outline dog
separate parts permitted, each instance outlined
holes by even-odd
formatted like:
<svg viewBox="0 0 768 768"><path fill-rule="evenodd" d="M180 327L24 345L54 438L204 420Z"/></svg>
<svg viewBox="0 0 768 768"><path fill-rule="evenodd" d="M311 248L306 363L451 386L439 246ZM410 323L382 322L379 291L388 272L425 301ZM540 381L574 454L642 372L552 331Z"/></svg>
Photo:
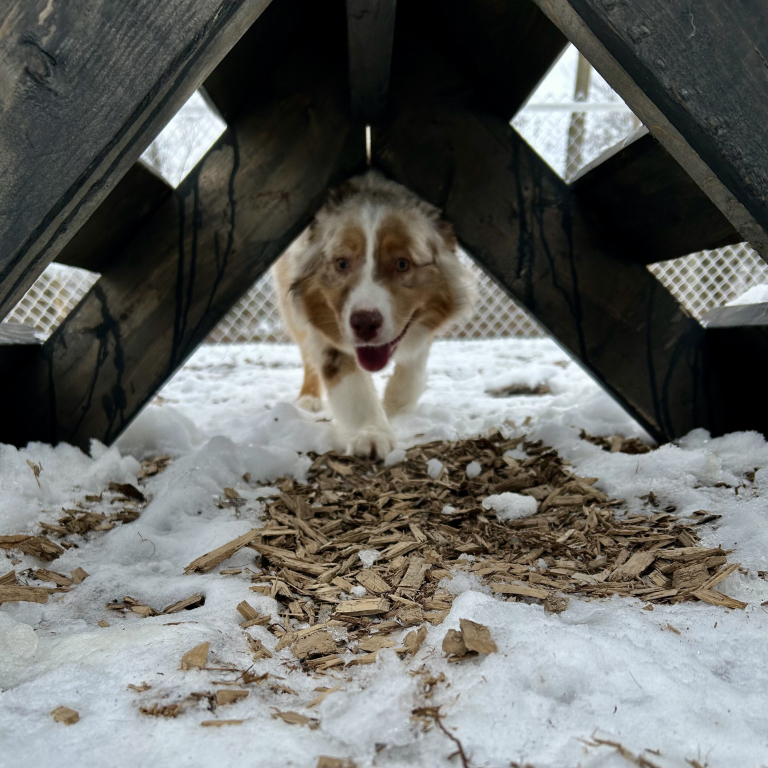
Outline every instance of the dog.
<svg viewBox="0 0 768 768"><path fill-rule="evenodd" d="M382 459L395 448L395 439L388 419L413 407L426 386L426 364L434 334L467 316L474 302L474 284L466 267L459 259L457 241L450 224L440 218L440 212L405 188L374 171L350 180L334 191L306 230L277 261L273 269L280 309L288 332L300 348L305 373L297 405L311 411L321 410L323 390L348 454ZM391 359L396 363L380 403L370 374L383 369Z"/></svg>

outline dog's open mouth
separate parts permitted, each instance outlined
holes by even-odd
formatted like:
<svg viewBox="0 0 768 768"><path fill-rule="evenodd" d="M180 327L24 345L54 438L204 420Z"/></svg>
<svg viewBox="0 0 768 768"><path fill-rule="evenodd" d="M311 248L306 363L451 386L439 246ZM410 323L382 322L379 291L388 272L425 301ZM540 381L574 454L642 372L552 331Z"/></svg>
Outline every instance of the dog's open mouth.
<svg viewBox="0 0 768 768"><path fill-rule="evenodd" d="M356 353L358 361L362 368L370 372L376 372L382 370L387 364L391 358L400 342L407 332L411 324L410 319L401 334L396 338L387 344L379 346L366 346L356 347Z"/></svg>

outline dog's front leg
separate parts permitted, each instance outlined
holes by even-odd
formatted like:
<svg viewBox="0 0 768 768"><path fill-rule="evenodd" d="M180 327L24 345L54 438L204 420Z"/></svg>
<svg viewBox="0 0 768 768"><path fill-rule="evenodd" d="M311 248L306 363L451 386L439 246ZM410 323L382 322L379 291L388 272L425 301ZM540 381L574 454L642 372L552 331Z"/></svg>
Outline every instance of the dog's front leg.
<svg viewBox="0 0 768 768"><path fill-rule="evenodd" d="M360 369L354 357L332 347L327 347L322 354L321 374L332 413L340 429L349 454L382 459L393 450L395 441L382 406L379 400L370 374Z"/></svg>
<svg viewBox="0 0 768 768"><path fill-rule="evenodd" d="M383 400L385 412L390 418L400 413L410 410L416 403L426 387L427 377L427 362L432 341L432 335L427 331L417 327L412 329L395 355L396 367L386 387Z"/></svg>

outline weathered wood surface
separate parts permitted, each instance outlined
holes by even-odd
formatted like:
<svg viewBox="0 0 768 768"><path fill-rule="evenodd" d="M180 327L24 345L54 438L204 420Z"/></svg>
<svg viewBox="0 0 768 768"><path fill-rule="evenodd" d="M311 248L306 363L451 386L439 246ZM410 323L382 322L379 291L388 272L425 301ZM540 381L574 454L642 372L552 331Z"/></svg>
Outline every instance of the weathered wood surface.
<svg viewBox="0 0 768 768"><path fill-rule="evenodd" d="M304 44L271 79L271 96L243 111L206 156L135 237L53 335L32 364L23 369L7 388L18 400L18 420L5 426L0 441L24 443L31 439L71 442L86 447L92 437L110 444L135 415L210 332L212 328L310 220L329 188L364 167L364 146L360 130L354 130L348 116L347 70L343 47L325 50L323 39L313 47Z"/></svg>
<svg viewBox="0 0 768 768"><path fill-rule="evenodd" d="M502 117L511 119L531 94L567 45L567 40L562 33L531 0L471 0L421 0L417 3L401 3L399 25L409 25L409 17L420 16L419 24L448 57L463 69L475 87L481 90Z"/></svg>
<svg viewBox="0 0 768 768"><path fill-rule="evenodd" d="M768 303L752 304L720 307L710 310L703 318L704 325L709 329L754 326L768 327Z"/></svg>
<svg viewBox="0 0 768 768"><path fill-rule="evenodd" d="M171 117L266 6L270 0L86 0L7 0L0 11L0 264L0 320L5 316L43 269L52 260Z"/></svg>
<svg viewBox="0 0 768 768"><path fill-rule="evenodd" d="M640 263L648 264L679 257L702 250L717 248L742 241L741 237L728 220L661 144L644 127L629 140L609 150L587 166L572 180L571 185L579 201L599 218L600 225L613 229L626 247L627 254Z"/></svg>
<svg viewBox="0 0 768 768"><path fill-rule="evenodd" d="M624 258L621 244L588 220L573 192L469 85L459 71L419 38L396 40L390 91L393 118L374 133L373 163L426 199L444 209L462 244L513 298L531 311L554 336L656 439L667 440L709 423L704 377L700 368L704 330L643 267Z"/></svg>
<svg viewBox="0 0 768 768"><path fill-rule="evenodd" d="M102 273L119 254L126 244L172 193L172 189L161 177L138 161L128 170L90 217L57 256L56 262Z"/></svg>
<svg viewBox="0 0 768 768"><path fill-rule="evenodd" d="M393 41L395 30L396 0L346 0L349 64L350 100L353 118L361 122L374 122L381 117L386 107Z"/></svg>
<svg viewBox="0 0 768 768"><path fill-rule="evenodd" d="M735 3L718 0L642 0L534 0L597 69L738 230L764 257L768 258L768 167L765 150L768 116L768 4L760 0Z"/></svg>

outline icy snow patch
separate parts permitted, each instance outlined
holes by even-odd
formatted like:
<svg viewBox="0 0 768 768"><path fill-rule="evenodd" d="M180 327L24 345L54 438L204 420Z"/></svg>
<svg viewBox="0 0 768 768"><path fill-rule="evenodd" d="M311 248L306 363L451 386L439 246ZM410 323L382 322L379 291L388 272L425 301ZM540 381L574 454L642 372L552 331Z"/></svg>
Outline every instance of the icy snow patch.
<svg viewBox="0 0 768 768"><path fill-rule="evenodd" d="M394 449L387 455L384 461L384 466L387 467L393 466L403 461L406 457L406 451L403 449Z"/></svg>
<svg viewBox="0 0 768 768"><path fill-rule="evenodd" d="M430 477L436 480L440 475L444 467L444 465L438 459L432 458L427 463L427 472Z"/></svg>
<svg viewBox="0 0 768 768"><path fill-rule="evenodd" d="M450 577L446 577L440 580L438 587L445 590L454 595L459 595L465 592L470 591L479 592L491 595L491 589L483 584L482 579L475 574L461 570L455 570Z"/></svg>
<svg viewBox="0 0 768 768"><path fill-rule="evenodd" d="M726 303L726 306L734 306L754 304L764 303L768 302L768 284L762 284L758 285L754 285L738 297Z"/></svg>
<svg viewBox="0 0 768 768"><path fill-rule="evenodd" d="M482 472L482 467L480 463L476 461L471 461L466 468L466 475L468 479L472 479L478 476Z"/></svg>
<svg viewBox="0 0 768 768"><path fill-rule="evenodd" d="M482 502L482 507L496 512L498 518L503 521L513 520L529 516L535 514L537 510L537 503L536 499L530 496L510 492L506 492L501 494L493 495L486 497Z"/></svg>
<svg viewBox="0 0 768 768"><path fill-rule="evenodd" d="M381 553L379 550L373 549L366 549L359 552L358 551L358 555L365 568L371 568L374 562L380 557Z"/></svg>

